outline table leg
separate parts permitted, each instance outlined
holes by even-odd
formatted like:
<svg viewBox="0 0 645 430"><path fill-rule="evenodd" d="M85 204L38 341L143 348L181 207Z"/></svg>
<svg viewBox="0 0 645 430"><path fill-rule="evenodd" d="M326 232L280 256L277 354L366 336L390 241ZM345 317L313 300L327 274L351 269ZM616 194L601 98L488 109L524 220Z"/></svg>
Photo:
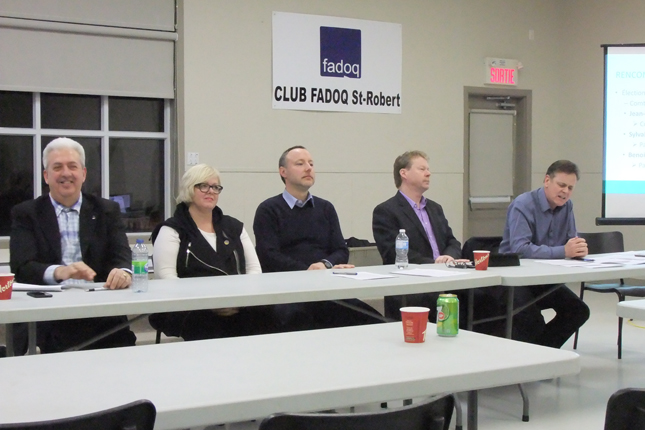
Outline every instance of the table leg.
<svg viewBox="0 0 645 430"><path fill-rule="evenodd" d="M15 355L14 349L13 334L13 324L5 324L6 343L7 353L7 357L11 357Z"/></svg>
<svg viewBox="0 0 645 430"><path fill-rule="evenodd" d="M95 342L120 330L131 325L132 324L137 321L148 316L150 314L141 314L131 319L119 324L108 330L80 344L73 347L67 349L66 351L78 351L94 343Z"/></svg>
<svg viewBox="0 0 645 430"><path fill-rule="evenodd" d="M332 300L332 302L344 307L369 316L384 322L394 322L397 321L383 316L378 313L371 312L341 300Z"/></svg>
<svg viewBox="0 0 645 430"><path fill-rule="evenodd" d="M467 326L467 330L471 331L473 330L474 312L474 289L470 289L469 288L468 293Z"/></svg>
<svg viewBox="0 0 645 430"><path fill-rule="evenodd" d="M523 384L518 384L523 403L523 408L522 421L524 422L528 422L529 420L529 400L527 395L523 387Z"/></svg>
<svg viewBox="0 0 645 430"><path fill-rule="evenodd" d="M28 355L36 354L36 336L37 332L36 326L37 322L27 322L28 332ZM14 324L5 324L6 336L6 341L7 357L15 356L14 339Z"/></svg>
<svg viewBox="0 0 645 430"><path fill-rule="evenodd" d="M457 394L458 393L453 393L452 396L454 401L455 413L455 430L463 430L463 419L462 406L459 398Z"/></svg>
<svg viewBox="0 0 645 430"><path fill-rule="evenodd" d="M511 340L512 336L513 321L514 307L514 287L507 287L507 297L506 320L506 338Z"/></svg>
<svg viewBox="0 0 645 430"><path fill-rule="evenodd" d="M468 430L477 430L478 402L478 392L475 390L468 392L468 396L467 427Z"/></svg>
<svg viewBox="0 0 645 430"><path fill-rule="evenodd" d="M36 339L37 337L36 322L29 322L28 325L28 355L35 355L36 353Z"/></svg>

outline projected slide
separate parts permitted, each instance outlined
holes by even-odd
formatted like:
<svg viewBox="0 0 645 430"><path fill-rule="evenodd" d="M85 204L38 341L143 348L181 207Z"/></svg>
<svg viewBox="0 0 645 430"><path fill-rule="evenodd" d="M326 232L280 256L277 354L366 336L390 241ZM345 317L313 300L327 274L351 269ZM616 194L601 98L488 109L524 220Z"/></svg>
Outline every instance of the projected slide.
<svg viewBox="0 0 645 430"><path fill-rule="evenodd" d="M605 46L605 136L603 198L603 218L641 218L645 224L645 46Z"/></svg>

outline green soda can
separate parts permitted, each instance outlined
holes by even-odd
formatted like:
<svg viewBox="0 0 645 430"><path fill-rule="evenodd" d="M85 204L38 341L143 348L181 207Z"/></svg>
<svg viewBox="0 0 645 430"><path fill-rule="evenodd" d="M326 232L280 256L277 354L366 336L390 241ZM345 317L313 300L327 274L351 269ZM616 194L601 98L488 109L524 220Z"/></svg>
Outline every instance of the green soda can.
<svg viewBox="0 0 645 430"><path fill-rule="evenodd" d="M455 294L440 294L440 295L437 301L437 333L439 336L450 337L458 336L459 326L459 300Z"/></svg>

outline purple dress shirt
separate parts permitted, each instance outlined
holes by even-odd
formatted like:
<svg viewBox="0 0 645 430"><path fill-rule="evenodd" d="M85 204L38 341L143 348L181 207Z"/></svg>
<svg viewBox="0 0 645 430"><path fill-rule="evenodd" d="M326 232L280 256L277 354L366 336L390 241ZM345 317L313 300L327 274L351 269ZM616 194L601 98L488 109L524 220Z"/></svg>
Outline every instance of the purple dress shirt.
<svg viewBox="0 0 645 430"><path fill-rule="evenodd" d="M426 205L426 201L425 197L421 197L420 205L418 205L411 199L403 193L404 192L399 191L405 198L409 203L413 209L420 221L425 231L433 252L433 259L437 259L440 255L436 239L434 234L432 228L428 214L425 209Z"/></svg>

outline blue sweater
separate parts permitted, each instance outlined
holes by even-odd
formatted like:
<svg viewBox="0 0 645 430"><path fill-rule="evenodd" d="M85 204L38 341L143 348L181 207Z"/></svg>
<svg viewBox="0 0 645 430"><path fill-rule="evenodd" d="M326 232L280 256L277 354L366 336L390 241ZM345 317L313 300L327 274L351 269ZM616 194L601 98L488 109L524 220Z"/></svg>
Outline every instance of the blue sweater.
<svg viewBox="0 0 645 430"><path fill-rule="evenodd" d="M263 272L271 272L305 270L312 264L325 259L334 264L346 264L350 255L342 235L337 214L333 205L329 202L316 196L302 208L295 206L291 209L281 194L266 200L259 205L256 211L253 227L256 241L256 248Z"/></svg>

